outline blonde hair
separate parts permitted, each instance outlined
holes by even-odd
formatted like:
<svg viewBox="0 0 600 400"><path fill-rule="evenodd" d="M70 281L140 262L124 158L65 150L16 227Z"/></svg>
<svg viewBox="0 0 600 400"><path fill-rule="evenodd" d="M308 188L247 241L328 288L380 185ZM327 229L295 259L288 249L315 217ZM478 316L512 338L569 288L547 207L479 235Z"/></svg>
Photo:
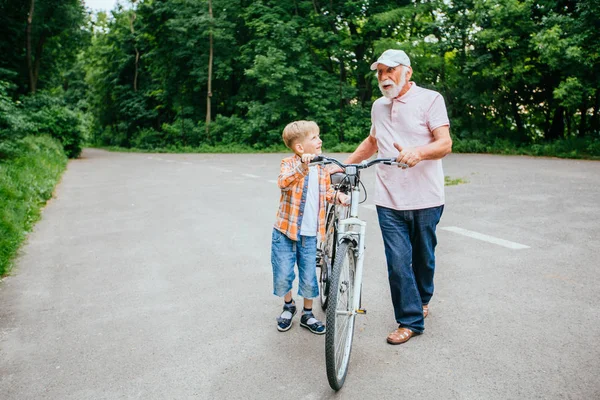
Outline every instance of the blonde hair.
<svg viewBox="0 0 600 400"><path fill-rule="evenodd" d="M284 129L282 134L282 138L284 142L287 147L293 150L292 147L297 141L305 138L309 133L314 132L319 132L319 128L317 124L312 121L301 120L289 123Z"/></svg>

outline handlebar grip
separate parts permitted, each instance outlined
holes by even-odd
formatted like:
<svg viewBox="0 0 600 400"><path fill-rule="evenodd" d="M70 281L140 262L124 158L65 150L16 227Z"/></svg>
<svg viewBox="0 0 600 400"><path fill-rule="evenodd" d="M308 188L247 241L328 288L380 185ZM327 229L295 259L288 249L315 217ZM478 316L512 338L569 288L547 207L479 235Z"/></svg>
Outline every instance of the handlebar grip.
<svg viewBox="0 0 600 400"><path fill-rule="evenodd" d="M311 161L311 163L314 163L324 161L324 158L321 156L318 156L314 157Z"/></svg>

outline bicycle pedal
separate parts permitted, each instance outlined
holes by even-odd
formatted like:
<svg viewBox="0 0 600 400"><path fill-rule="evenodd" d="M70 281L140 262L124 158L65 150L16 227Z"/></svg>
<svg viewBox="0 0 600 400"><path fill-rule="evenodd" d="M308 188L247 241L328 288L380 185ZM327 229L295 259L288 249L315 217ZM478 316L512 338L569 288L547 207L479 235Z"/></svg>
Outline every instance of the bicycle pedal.
<svg viewBox="0 0 600 400"><path fill-rule="evenodd" d="M367 310L363 308L359 308L357 311L357 314L366 314L367 312Z"/></svg>

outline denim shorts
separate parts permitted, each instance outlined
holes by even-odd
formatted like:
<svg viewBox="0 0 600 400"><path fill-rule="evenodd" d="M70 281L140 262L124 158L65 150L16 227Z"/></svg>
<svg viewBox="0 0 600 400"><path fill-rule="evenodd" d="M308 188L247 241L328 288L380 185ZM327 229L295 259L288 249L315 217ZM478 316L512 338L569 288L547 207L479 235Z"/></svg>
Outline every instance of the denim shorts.
<svg viewBox="0 0 600 400"><path fill-rule="evenodd" d="M282 297L292 289L292 285L295 278L295 265L298 265L299 284L298 287L298 295L304 298L313 298L318 296L319 292L316 274L316 258L317 240L316 236L300 236L298 241L294 241L289 238L278 230L274 228L272 234L272 244L271 259L273 271L273 277L274 295Z"/></svg>

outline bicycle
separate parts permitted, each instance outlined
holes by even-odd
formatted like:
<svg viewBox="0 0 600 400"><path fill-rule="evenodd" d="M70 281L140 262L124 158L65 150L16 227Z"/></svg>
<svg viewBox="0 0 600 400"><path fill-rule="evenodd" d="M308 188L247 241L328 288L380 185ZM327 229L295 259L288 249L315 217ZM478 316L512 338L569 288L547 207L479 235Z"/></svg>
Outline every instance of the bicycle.
<svg viewBox="0 0 600 400"><path fill-rule="evenodd" d="M325 344L327 377L331 388L337 391L341 389L347 375L354 331L354 322L356 314L366 314L366 310L361 307L361 292L366 230L366 222L358 218L360 199L360 186L366 191L360 179L360 170L378 164L395 165L406 169L408 165L396 162L395 158L364 161L359 164L344 164L332 158L320 156L313 159L311 164L336 164L344 171L334 185L336 189L351 195L350 207L338 206L329 207L327 214L327 232L319 255L321 271L320 278L321 302L326 312L326 335ZM327 262L329 257L334 260L329 272Z"/></svg>
<svg viewBox="0 0 600 400"><path fill-rule="evenodd" d="M326 210L326 232L324 240L319 242L317 250L317 268L321 268L318 274L318 278L320 302L323 311L326 311L328 303L329 281L336 252L336 240L338 225L338 221L349 217L349 209L347 206L328 203ZM344 179L346 174L341 173L331 174L331 182L335 190L347 194L350 189Z"/></svg>

